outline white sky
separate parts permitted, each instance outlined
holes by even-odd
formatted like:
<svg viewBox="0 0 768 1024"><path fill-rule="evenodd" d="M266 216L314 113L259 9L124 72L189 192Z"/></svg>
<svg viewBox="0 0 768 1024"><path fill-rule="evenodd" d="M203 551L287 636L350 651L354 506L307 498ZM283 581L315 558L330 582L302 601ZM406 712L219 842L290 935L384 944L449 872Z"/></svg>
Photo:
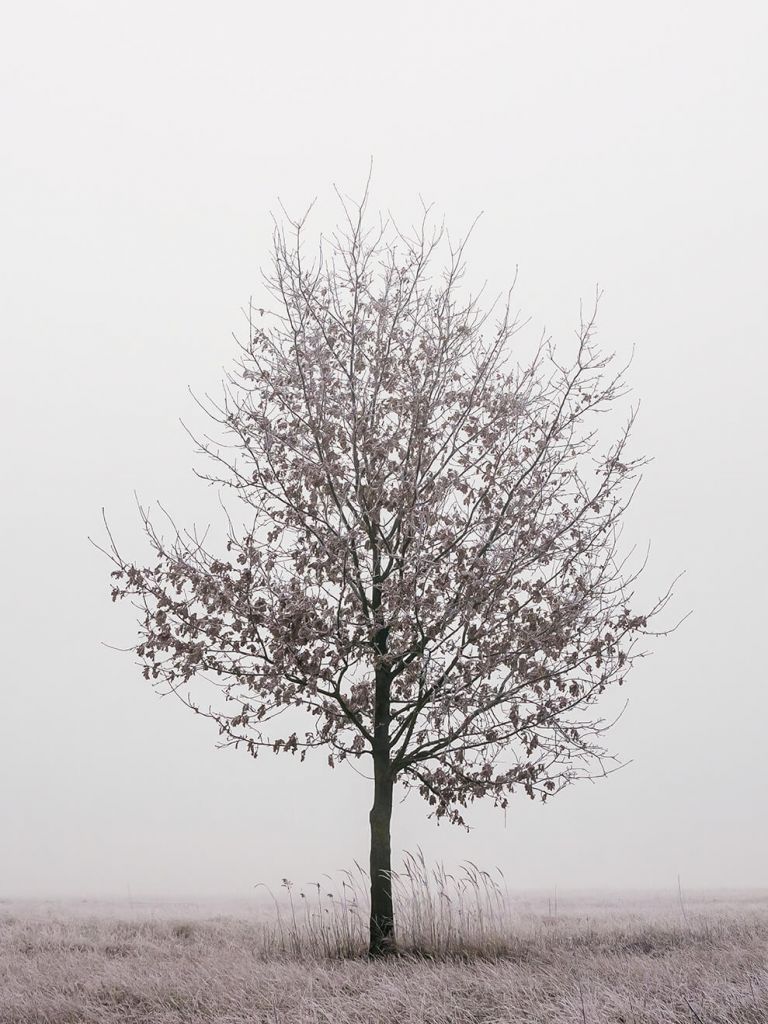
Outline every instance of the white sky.
<svg viewBox="0 0 768 1024"><path fill-rule="evenodd" d="M502 868L512 887L676 887L768 885L768 756L764 737L768 699L762 650L768 565L765 531L768 146L766 142L768 6L761 2L530 2L250 3L32 2L6 14L0 57L2 413L2 702L0 706L0 896L248 893L255 881L307 880L366 859L369 785L350 771L329 771L320 756L306 763L216 750L213 727L153 693L129 659L99 644L130 645L134 634L130 609L109 604L107 563L85 540L99 534L102 505L125 549L142 551L132 494L163 501L183 521L207 522L215 500L191 475L192 448L177 419L197 422L187 388L213 391L233 353L240 308L257 288L278 195L295 211L319 195L315 224L328 230L336 220L331 184L357 193L374 158L373 204L410 217L421 192L459 232L484 210L468 254L472 274L501 288L520 267L517 301L525 312L568 344L582 298L604 287L600 337L608 348L637 353L630 377L641 403L636 449L654 456L628 526L633 541L652 544L648 586L654 593L684 568L674 609L695 614L633 673L629 708L613 732L613 748L633 764L605 781L572 789L544 807L517 797L507 816L476 807L471 835L426 821L426 806L414 796L395 810L395 847Z"/></svg>

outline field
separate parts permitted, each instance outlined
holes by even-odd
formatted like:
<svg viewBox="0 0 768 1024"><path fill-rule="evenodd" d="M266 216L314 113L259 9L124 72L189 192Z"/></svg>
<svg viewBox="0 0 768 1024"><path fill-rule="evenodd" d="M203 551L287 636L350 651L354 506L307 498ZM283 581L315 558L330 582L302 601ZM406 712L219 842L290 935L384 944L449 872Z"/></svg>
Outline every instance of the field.
<svg viewBox="0 0 768 1024"><path fill-rule="evenodd" d="M447 875L407 879L400 893L401 956L370 962L362 954L365 922L357 882L351 875L334 894L285 885L273 899L224 903L56 903L0 901L0 1024L79 1024L215 1022L219 1024L334 1022L341 1024L499 1024L506 1021L533 1024L768 1023L768 893L519 895L504 893L486 876L469 874L470 885Z"/></svg>

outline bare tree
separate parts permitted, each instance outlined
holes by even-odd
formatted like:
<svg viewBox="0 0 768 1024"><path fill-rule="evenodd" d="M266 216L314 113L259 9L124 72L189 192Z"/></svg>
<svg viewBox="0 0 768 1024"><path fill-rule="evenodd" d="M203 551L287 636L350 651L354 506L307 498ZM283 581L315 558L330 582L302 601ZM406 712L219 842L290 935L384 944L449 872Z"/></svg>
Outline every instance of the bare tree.
<svg viewBox="0 0 768 1024"><path fill-rule="evenodd" d="M390 831L394 786L417 789L438 816L462 825L467 803L486 796L503 809L516 789L544 800L577 779L605 773L602 736L607 726L592 707L608 685L622 683L667 595L644 613L630 608L637 574L619 554L619 525L633 494L641 461L626 454L633 412L611 442L602 447L596 419L626 393L624 376L594 344L594 315L580 323L571 358L563 362L545 339L521 366L512 340L521 326L506 301L495 322L462 292L463 248L424 221L407 236L385 221L368 230L364 206L343 200L344 225L306 262L303 219L276 224L268 286L272 312L250 308L249 333L219 402L204 405L221 429L221 440L197 439L198 450L211 461L203 478L238 494L248 521L236 528L229 513L226 546L212 554L197 537L173 527L169 543L141 511L154 556L150 566L126 560L111 541L115 599L131 595L142 612L137 651L145 676L217 722L223 743L305 756L314 747L328 747L328 763L370 757L374 795L370 814L371 954L394 948ZM218 706L203 707L188 684L201 674L219 694ZM427 276L445 247L441 275Z"/></svg>

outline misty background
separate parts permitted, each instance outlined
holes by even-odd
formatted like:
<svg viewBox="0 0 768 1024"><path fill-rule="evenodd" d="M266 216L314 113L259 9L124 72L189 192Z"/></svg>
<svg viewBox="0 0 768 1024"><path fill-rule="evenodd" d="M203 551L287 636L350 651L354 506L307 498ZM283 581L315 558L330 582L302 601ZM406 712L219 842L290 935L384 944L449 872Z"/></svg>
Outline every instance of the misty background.
<svg viewBox="0 0 768 1024"><path fill-rule="evenodd" d="M768 770L764 642L768 562L765 533L768 148L766 137L768 6L758 2L532 3L303 3L33 2L8 13L0 49L2 272L2 671L0 711L0 897L249 894L257 881L310 880L366 859L371 785L351 769L330 771L322 753L306 761L217 749L215 728L153 692L130 658L104 646L130 647L136 635L130 606L109 603L109 564L85 539L103 540L102 505L124 552L146 552L134 500L161 501L181 523L224 529L215 494L192 476L193 446L178 419L195 428L205 423L188 391L215 393L244 324L240 310L259 289L279 197L296 214L317 196L312 226L330 232L341 215L331 184L358 196L374 160L371 206L411 222L421 194L459 235L483 211L467 253L470 276L494 294L519 274L513 305L531 318L529 338L544 330L571 352L581 302L603 287L598 339L624 359L636 351L628 377L641 404L633 450L653 457L627 522L626 545L651 546L643 593L655 597L684 569L668 619L694 614L629 676L629 707L610 735L610 747L630 765L598 783L574 787L543 807L517 795L506 816L479 803L470 811L471 834L426 820L427 805L414 795L394 808L394 853L421 845L427 858L501 868L511 888L662 888L768 886Z"/></svg>

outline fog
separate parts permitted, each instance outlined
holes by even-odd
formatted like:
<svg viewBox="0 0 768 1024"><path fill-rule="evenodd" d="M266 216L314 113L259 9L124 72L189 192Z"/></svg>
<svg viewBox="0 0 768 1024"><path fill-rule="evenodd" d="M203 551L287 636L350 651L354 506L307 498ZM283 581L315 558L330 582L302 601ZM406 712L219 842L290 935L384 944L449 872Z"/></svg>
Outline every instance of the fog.
<svg viewBox="0 0 768 1024"><path fill-rule="evenodd" d="M428 807L414 795L394 808L394 852L421 846L427 858L502 868L510 888L633 888L766 886L768 758L764 736L768 699L762 655L768 569L765 534L768 209L766 6L761 3L610 2L314 4L49 3L15 5L0 43L2 228L2 702L0 706L0 897L249 894L257 881L309 880L365 860L371 785L351 769L328 770L322 753L306 761L216 749L216 730L146 684L128 653L135 634L132 609L109 600L109 563L86 539L103 540L102 506L124 550L145 551L134 500L161 501L179 521L223 527L214 494L193 477L193 447L181 424L202 422L190 392L214 391L234 353L244 305L258 289L278 200L298 213L317 195L312 224L329 231L340 215L332 184L359 195L373 158L372 204L409 222L422 195L458 234L483 210L466 254L473 279L489 281L489 295L518 276L515 304L564 348L572 347L581 302L603 288L599 339L623 358L635 353L628 377L641 404L633 449L652 457L627 524L626 541L651 550L644 589L654 596L682 571L667 621L693 614L629 676L628 707L609 738L626 767L598 783L576 786L544 806L516 795L506 816L480 804L469 812L470 833L426 819Z"/></svg>

